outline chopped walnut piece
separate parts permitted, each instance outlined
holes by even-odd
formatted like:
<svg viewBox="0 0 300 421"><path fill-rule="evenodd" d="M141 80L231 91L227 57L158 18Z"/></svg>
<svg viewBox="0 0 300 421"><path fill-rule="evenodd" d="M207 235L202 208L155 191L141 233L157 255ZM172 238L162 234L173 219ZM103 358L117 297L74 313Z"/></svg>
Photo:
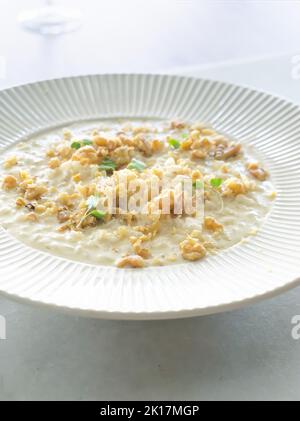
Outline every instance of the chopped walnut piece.
<svg viewBox="0 0 300 421"><path fill-rule="evenodd" d="M38 220L38 219L37 215L33 212L30 213L25 216L24 215L24 220L32 222L37 222Z"/></svg>
<svg viewBox="0 0 300 421"><path fill-rule="evenodd" d="M16 206L19 207L24 207L26 204L27 203L26 200L23 199L25 198L19 197L16 199Z"/></svg>
<svg viewBox="0 0 300 421"><path fill-rule="evenodd" d="M60 208L57 213L57 218L60 223L64 223L68 221L69 220L71 215L67 208Z"/></svg>
<svg viewBox="0 0 300 421"><path fill-rule="evenodd" d="M263 169L264 168L260 168L256 170L249 170L250 174L257 179L261 181L265 181L268 177L268 172Z"/></svg>
<svg viewBox="0 0 300 421"><path fill-rule="evenodd" d="M183 142L182 141L180 146L181 148L181 149L185 151L191 149L191 147L193 143L193 142L189 137L187 140L186 138Z"/></svg>
<svg viewBox="0 0 300 421"><path fill-rule="evenodd" d="M153 168L152 171L152 173L160 179L163 177L163 172L162 170L157 168Z"/></svg>
<svg viewBox="0 0 300 421"><path fill-rule="evenodd" d="M148 133L150 130L150 128L146 126L137 126L132 129L133 134Z"/></svg>
<svg viewBox="0 0 300 421"><path fill-rule="evenodd" d="M151 234L147 236L145 235L144 235L138 238L136 237L131 237L130 240L131 243L134 251L135 253L136 254L146 259L150 257L150 253L149 249L145 248L142 247L143 242L150 240L152 238Z"/></svg>
<svg viewBox="0 0 300 421"><path fill-rule="evenodd" d="M25 195L25 199L30 200L36 200L40 199L43 194L47 192L47 188L45 186L33 184L29 184L26 189Z"/></svg>
<svg viewBox="0 0 300 421"><path fill-rule="evenodd" d="M217 220L212 217L205 217L204 222L204 227L209 230L214 232L221 231L224 229L223 225L218 222L217 221Z"/></svg>
<svg viewBox="0 0 300 421"><path fill-rule="evenodd" d="M66 224L59 226L56 231L62 233L71 229L70 225Z"/></svg>
<svg viewBox="0 0 300 421"><path fill-rule="evenodd" d="M192 159L205 159L207 155L206 154L205 152L201 150L196 149L192 151L191 155Z"/></svg>
<svg viewBox="0 0 300 421"><path fill-rule="evenodd" d="M226 147L225 146L223 143L221 143L217 145L214 155L217 160L224 160L237 156L241 151L241 146L240 144L236 144Z"/></svg>
<svg viewBox="0 0 300 421"><path fill-rule="evenodd" d="M207 136L211 136L216 134L216 133L213 129L207 128L203 128L201 131L202 134Z"/></svg>
<svg viewBox="0 0 300 421"><path fill-rule="evenodd" d="M57 152L61 159L67 160L72 156L73 150L71 147L65 145L61 145L63 146L58 147Z"/></svg>
<svg viewBox="0 0 300 421"><path fill-rule="evenodd" d="M108 157L109 153L109 151L107 147L99 147L97 151L97 156L99 157L100 161L99 163L101 163L101 162L104 158Z"/></svg>
<svg viewBox="0 0 300 421"><path fill-rule="evenodd" d="M194 170L192 173L192 180L193 182L197 180L202 178L203 177L202 173L198 170Z"/></svg>
<svg viewBox="0 0 300 421"><path fill-rule="evenodd" d="M136 254L145 259L149 258L150 257L150 253L149 249L143 248L141 246L139 242L137 240L137 242L133 244L133 250Z"/></svg>
<svg viewBox="0 0 300 421"><path fill-rule="evenodd" d="M34 184L34 180L30 178L28 178L24 179L19 185L19 189L20 187L21 192L25 193L29 186L29 185L33 185Z"/></svg>
<svg viewBox="0 0 300 421"><path fill-rule="evenodd" d="M97 219L93 216L88 216L81 222L80 227L84 229L85 228L95 227L97 224Z"/></svg>
<svg viewBox="0 0 300 421"><path fill-rule="evenodd" d="M78 185L77 188L78 191L82 197L87 198L95 193L96 189L96 185L95 184L91 184L89 185L84 185L86 186Z"/></svg>
<svg viewBox="0 0 300 421"><path fill-rule="evenodd" d="M190 138L194 141L196 141L200 139L201 131L199 130L192 130L190 134Z"/></svg>
<svg viewBox="0 0 300 421"><path fill-rule="evenodd" d="M111 151L115 150L117 148L122 146L122 141L118 138L114 138L116 139L109 139L107 145L108 150Z"/></svg>
<svg viewBox="0 0 300 421"><path fill-rule="evenodd" d="M93 137L93 141L94 145L102 147L106 147L108 144L108 140L105 138L101 136L98 135Z"/></svg>
<svg viewBox="0 0 300 421"><path fill-rule="evenodd" d="M131 226L134 221L135 221L136 217L131 213L120 213L120 209L118 207L115 214L116 218L117 217L124 222L129 226Z"/></svg>
<svg viewBox="0 0 300 421"><path fill-rule="evenodd" d="M237 156L240 152L241 150L241 146L240 144L236 144L232 146L230 146L224 150L223 158L226 159Z"/></svg>
<svg viewBox="0 0 300 421"><path fill-rule="evenodd" d="M17 160L16 156L12 156L12 157L6 159L3 165L4 168L7 169L8 169L16 165L17 164Z"/></svg>
<svg viewBox="0 0 300 421"><path fill-rule="evenodd" d="M130 255L132 256L127 256L118 260L116 263L117 267L120 268L130 267L133 268L142 268L145 266L145 262L143 258L137 255Z"/></svg>
<svg viewBox="0 0 300 421"><path fill-rule="evenodd" d="M266 180L268 176L268 172L259 166L258 163L249 163L247 166L247 168L250 174L255 178L261 181L265 181Z"/></svg>
<svg viewBox="0 0 300 421"><path fill-rule="evenodd" d="M52 169L58 168L60 166L61 162L57 157L55 157L51 159L48 164L48 167Z"/></svg>
<svg viewBox="0 0 300 421"><path fill-rule="evenodd" d="M84 146L76 151L72 156L72 160L78 161L83 165L97 164L100 161L96 150L91 146Z"/></svg>
<svg viewBox="0 0 300 421"><path fill-rule="evenodd" d="M209 139L205 137L206 138L202 138L201 140L201 144L202 148L203 148L208 151L209 150L212 148L213 144Z"/></svg>
<svg viewBox="0 0 300 421"><path fill-rule="evenodd" d="M46 214L48 216L53 216L57 215L58 209L57 205L53 202L46 202L42 205L46 207L45 215Z"/></svg>
<svg viewBox="0 0 300 421"><path fill-rule="evenodd" d="M36 205L35 210L36 213L41 214L45 212L47 208L43 205Z"/></svg>
<svg viewBox="0 0 300 421"><path fill-rule="evenodd" d="M190 235L190 237L195 238L199 240L203 239L202 231L198 230L193 230Z"/></svg>
<svg viewBox="0 0 300 421"><path fill-rule="evenodd" d="M206 128L206 124L202 122L197 122L193 124L192 124L190 128L192 130L198 130L200 131Z"/></svg>
<svg viewBox="0 0 300 421"><path fill-rule="evenodd" d="M227 147L229 142L227 138L222 135L216 135L218 136L214 136L213 140L216 145L222 145L226 147Z"/></svg>
<svg viewBox="0 0 300 421"><path fill-rule="evenodd" d="M79 197L79 194L75 193L71 194L65 193L60 193L58 197L58 201L63 205L69 208L74 206L76 201Z"/></svg>
<svg viewBox="0 0 300 421"><path fill-rule="evenodd" d="M9 190L15 188L17 185L17 178L12 175L6 175L3 180L3 184L2 185L5 190Z"/></svg>
<svg viewBox="0 0 300 421"><path fill-rule="evenodd" d="M159 230L160 226L160 219L161 215L155 215L155 216L152 224L139 226L134 227L135 230L144 234L147 238L148 239L154 238L157 234Z"/></svg>
<svg viewBox="0 0 300 421"><path fill-rule="evenodd" d="M128 164L129 164L133 155L134 149L133 147L124 146L120 146L122 147L119 147L112 152L111 159L116 163L118 167Z"/></svg>
<svg viewBox="0 0 300 421"><path fill-rule="evenodd" d="M164 146L164 142L160 140L156 139L154 139L153 141L152 139L151 146L152 152L161 152L163 150Z"/></svg>
<svg viewBox="0 0 300 421"><path fill-rule="evenodd" d="M173 173L177 175L191 175L192 170L190 168L186 167L179 167L174 169Z"/></svg>
<svg viewBox="0 0 300 421"><path fill-rule="evenodd" d="M47 151L46 154L47 157L52 158L56 156L56 154L54 150L52 149L51 149Z"/></svg>
<svg viewBox="0 0 300 421"><path fill-rule="evenodd" d="M71 130L67 129L64 129L63 132L63 136L65 140L71 140L72 136L72 134Z"/></svg>
<svg viewBox="0 0 300 421"><path fill-rule="evenodd" d="M224 184L224 189L222 195L226 197L235 196L239 195L240 194L245 194L247 191L247 189L245 185L241 180L235 178L231 178L227 180L226 180Z"/></svg>
<svg viewBox="0 0 300 421"><path fill-rule="evenodd" d="M80 181L81 181L81 177L80 173L78 173L72 176L72 180L77 183Z"/></svg>
<svg viewBox="0 0 300 421"><path fill-rule="evenodd" d="M135 136L133 140L134 140L134 143L137 149L143 153L143 155L147 156L148 157L152 155L152 145L143 135L139 134L140 135Z"/></svg>
<svg viewBox="0 0 300 421"><path fill-rule="evenodd" d="M181 130L185 128L186 126L187 125L183 122L177 121L172 121L171 124L171 129L174 130Z"/></svg>
<svg viewBox="0 0 300 421"><path fill-rule="evenodd" d="M19 174L20 179L24 181L25 180L31 179L30 178L30 176L28 172L24 171L20 171Z"/></svg>
<svg viewBox="0 0 300 421"><path fill-rule="evenodd" d="M225 164L219 169L225 174L229 172L229 169L227 165Z"/></svg>
<svg viewBox="0 0 300 421"><path fill-rule="evenodd" d="M185 260L194 261L201 259L206 256L206 251L205 246L201 244L199 240L194 238L189 237L189 238L180 243L180 248L182 256Z"/></svg>
<svg viewBox="0 0 300 421"><path fill-rule="evenodd" d="M125 134L119 134L119 136L118 137L121 142L121 144L125 146L129 146L134 147L135 145L134 139L132 138L127 137Z"/></svg>
<svg viewBox="0 0 300 421"><path fill-rule="evenodd" d="M259 168L259 166L257 162L251 162L247 164L246 168L249 170L254 170Z"/></svg>
<svg viewBox="0 0 300 421"><path fill-rule="evenodd" d="M119 239L121 240L127 237L128 235L128 228L125 226L122 226L118 227L118 228L116 233Z"/></svg>
<svg viewBox="0 0 300 421"><path fill-rule="evenodd" d="M199 149L203 148L203 144L201 140L199 139L195 140L194 140L191 147L192 150Z"/></svg>

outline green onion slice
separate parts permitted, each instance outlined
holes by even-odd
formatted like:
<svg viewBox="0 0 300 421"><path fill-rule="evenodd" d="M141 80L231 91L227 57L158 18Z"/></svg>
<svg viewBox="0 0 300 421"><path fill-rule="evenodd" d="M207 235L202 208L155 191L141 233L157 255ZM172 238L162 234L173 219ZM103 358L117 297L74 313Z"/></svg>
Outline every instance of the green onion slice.
<svg viewBox="0 0 300 421"><path fill-rule="evenodd" d="M181 144L180 143L178 140L172 138L168 140L169 145L173 147L175 149L179 149Z"/></svg>
<svg viewBox="0 0 300 421"><path fill-rule="evenodd" d="M142 171L146 169L146 164L143 162L134 158L133 158L131 162L130 163L127 168L133 170Z"/></svg>
<svg viewBox="0 0 300 421"><path fill-rule="evenodd" d="M98 220L102 220L105 216L107 214L103 211L99 210L94 210L90 212L89 215L94 217Z"/></svg>
<svg viewBox="0 0 300 421"><path fill-rule="evenodd" d="M90 140L88 139L84 139L80 141L74 141L71 145L72 148L77 150L81 148L82 146L86 146L91 145L94 143Z"/></svg>
<svg viewBox="0 0 300 421"><path fill-rule="evenodd" d="M81 141L84 146L91 145L94 143L90 140L88 139L84 139Z"/></svg>
<svg viewBox="0 0 300 421"><path fill-rule="evenodd" d="M193 187L196 189L200 189L204 188L204 184L203 181L199 180L197 180L193 183Z"/></svg>
<svg viewBox="0 0 300 421"><path fill-rule="evenodd" d="M109 158L105 158L99 166L99 169L105 171L112 171L116 170L116 163L110 159Z"/></svg>
<svg viewBox="0 0 300 421"><path fill-rule="evenodd" d="M216 188L220 187L223 181L221 178L214 178L210 180L210 183L212 187Z"/></svg>
<svg viewBox="0 0 300 421"><path fill-rule="evenodd" d="M77 150L81 148L81 143L77 141L75 141L71 144L71 148L72 148Z"/></svg>

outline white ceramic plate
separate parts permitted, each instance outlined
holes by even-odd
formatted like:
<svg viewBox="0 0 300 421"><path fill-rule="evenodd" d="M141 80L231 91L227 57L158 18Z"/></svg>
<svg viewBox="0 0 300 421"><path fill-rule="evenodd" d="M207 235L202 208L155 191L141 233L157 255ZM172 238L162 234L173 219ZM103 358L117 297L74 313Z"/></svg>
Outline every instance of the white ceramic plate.
<svg viewBox="0 0 300 421"><path fill-rule="evenodd" d="M201 120L211 123L217 130L252 144L259 150L271 173L278 195L271 212L258 234L246 242L199 262L135 270L89 265L63 259L28 247L10 236L4 229L0 227L0 291L13 297L56 307L93 317L121 319L156 319L184 317L212 313L235 308L274 295L299 283L300 261L300 108L281 99L264 93L220 82L183 77L151 75L96 75L46 81L14 88L0 92L0 146L2 151L13 143L23 140L38 132L80 121L100 119L104 117L144 117L170 119L177 117L188 120Z"/></svg>

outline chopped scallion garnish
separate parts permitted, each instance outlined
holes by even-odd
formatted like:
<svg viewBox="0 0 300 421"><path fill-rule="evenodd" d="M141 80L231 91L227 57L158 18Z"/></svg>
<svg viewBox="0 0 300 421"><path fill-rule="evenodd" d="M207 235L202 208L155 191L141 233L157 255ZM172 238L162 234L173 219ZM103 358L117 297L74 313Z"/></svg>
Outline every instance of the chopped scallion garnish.
<svg viewBox="0 0 300 421"><path fill-rule="evenodd" d="M197 180L193 183L193 187L196 189L202 189L204 186L203 182L201 180Z"/></svg>
<svg viewBox="0 0 300 421"><path fill-rule="evenodd" d="M95 217L97 220L101 220L105 217L106 213L104 211L98 210L94 210L92 211L87 215Z"/></svg>
<svg viewBox="0 0 300 421"><path fill-rule="evenodd" d="M109 158L105 158L99 166L99 169L103 171L112 171L116 170L116 163L110 159Z"/></svg>
<svg viewBox="0 0 300 421"><path fill-rule="evenodd" d="M77 150L81 148L81 143L77 141L76 141L71 144L71 148L75 149Z"/></svg>
<svg viewBox="0 0 300 421"><path fill-rule="evenodd" d="M180 143L178 140L171 138L168 141L169 145L173 147L175 149L179 149L181 144Z"/></svg>
<svg viewBox="0 0 300 421"><path fill-rule="evenodd" d="M93 142L91 140L87 139L83 139L83 140L74 141L71 145L71 146L73 149L77 149L77 150L84 146L92 145Z"/></svg>
<svg viewBox="0 0 300 421"><path fill-rule="evenodd" d="M127 168L132 170L136 170L141 172L142 171L146 169L146 164L143 162L134 158L130 163Z"/></svg>
<svg viewBox="0 0 300 421"><path fill-rule="evenodd" d="M210 183L212 187L216 188L220 187L223 181L221 178L214 178L210 180Z"/></svg>

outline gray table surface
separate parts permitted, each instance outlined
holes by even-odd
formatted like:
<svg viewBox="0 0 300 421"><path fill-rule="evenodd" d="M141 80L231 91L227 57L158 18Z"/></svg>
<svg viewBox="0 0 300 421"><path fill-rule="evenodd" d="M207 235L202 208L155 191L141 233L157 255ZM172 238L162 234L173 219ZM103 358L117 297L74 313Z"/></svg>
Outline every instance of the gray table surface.
<svg viewBox="0 0 300 421"><path fill-rule="evenodd" d="M300 313L300 289L295 289L279 297L234 312L183 320L146 322L124 322L84 319L14 302L5 298L0 298L0 314L6 317L8 339L0 341L0 400L56 399L60 400L165 399L237 399L300 399L300 342L291 338L292 316ZM300 80L292 77L292 55L245 62L233 62L217 66L195 66L202 63L269 53L296 51L299 46L299 2L267 2L243 2L243 10L240 2L198 2L173 0L170 13L170 0L163 0L159 9L156 1L146 3L146 11L131 9L134 16L124 23L121 18L125 8L131 6L132 1L126 1L118 16L114 16L109 4L115 2L101 2L104 8L96 17L100 23L96 32L92 11L96 2L72 1L76 5L88 4L84 25L81 31L51 40L22 32L15 24L15 15L22 6L40 3L36 1L11 1L1 0L0 30L7 36L0 38L0 53L7 61L7 74L0 82L1 88L33 80L79 73L92 73L104 71L168 71L183 64L193 66L176 72L226 80L250 85L286 96L300 103ZM157 16L157 22L153 28L146 19L133 28L129 23L151 12ZM107 33L107 28L113 29L121 23L125 25L126 35ZM178 26L187 31L185 38L189 45L178 34ZM235 30L242 30L238 41L230 24L235 21ZM134 40L136 47L128 48L127 43ZM227 36L218 39L225 29ZM75 53L79 44L82 54ZM142 27L144 36L137 36ZM102 35L108 37L104 43ZM126 48L122 56L117 55Z"/></svg>

